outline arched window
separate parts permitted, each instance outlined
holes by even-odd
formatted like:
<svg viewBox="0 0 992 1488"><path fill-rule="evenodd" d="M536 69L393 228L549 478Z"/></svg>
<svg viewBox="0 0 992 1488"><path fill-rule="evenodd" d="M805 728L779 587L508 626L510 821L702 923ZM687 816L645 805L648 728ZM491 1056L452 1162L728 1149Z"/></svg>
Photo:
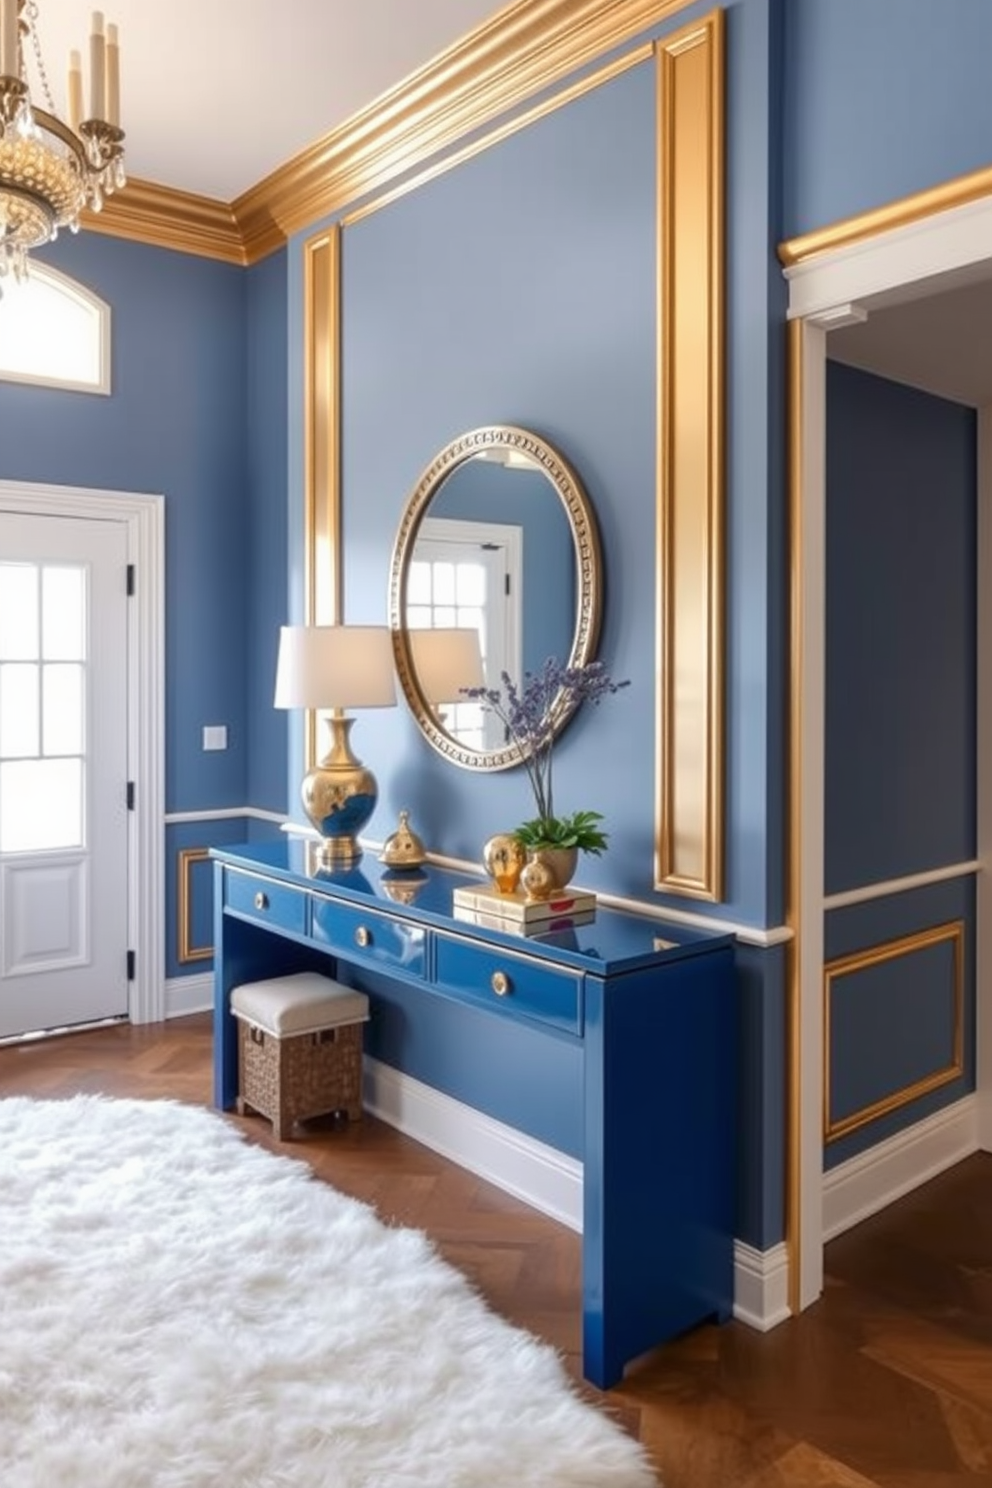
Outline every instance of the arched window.
<svg viewBox="0 0 992 1488"><path fill-rule="evenodd" d="M105 394L110 393L110 307L82 285L50 267L33 262L28 276L18 284L9 274L3 281L0 299L0 379Z"/></svg>

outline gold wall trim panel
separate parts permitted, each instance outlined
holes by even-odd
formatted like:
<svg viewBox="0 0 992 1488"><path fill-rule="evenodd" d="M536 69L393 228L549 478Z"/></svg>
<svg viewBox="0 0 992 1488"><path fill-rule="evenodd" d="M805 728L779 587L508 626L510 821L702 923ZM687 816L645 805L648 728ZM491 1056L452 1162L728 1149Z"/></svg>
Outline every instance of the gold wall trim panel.
<svg viewBox="0 0 992 1488"><path fill-rule="evenodd" d="M310 625L340 623L342 616L341 570L340 389L341 274L340 229L336 226L309 239L304 246L304 318L305 334L304 403L304 619ZM308 711L305 732L306 769L312 768L317 759L317 715Z"/></svg>
<svg viewBox="0 0 992 1488"><path fill-rule="evenodd" d="M244 266L247 260L241 233L230 206L219 201L130 178L125 190L106 199L100 213L86 211L82 217L83 229L156 246L173 249Z"/></svg>
<svg viewBox="0 0 992 1488"><path fill-rule="evenodd" d="M238 198L232 205L250 263L271 251L274 225L286 237L357 202L361 196L384 189L401 174L423 165L430 157L586 65L685 8L692 0L518 0L356 115Z"/></svg>
<svg viewBox="0 0 992 1488"><path fill-rule="evenodd" d="M193 866L197 863L209 860L209 850L205 848L181 849L177 855L178 890L177 899L177 959L180 965L212 958L214 949L212 944L198 947L192 944L192 890L191 875Z"/></svg>
<svg viewBox="0 0 992 1488"><path fill-rule="evenodd" d="M963 1074L963 963L964 921L957 920L835 959L824 966L824 1140L829 1144L930 1092L958 1079ZM953 992L954 1004L953 1051L950 1063L871 1104L842 1118L834 1119L830 1110L830 1062L832 995L834 983L840 978L896 958L912 954L942 943L950 943L953 950Z"/></svg>
<svg viewBox="0 0 992 1488"><path fill-rule="evenodd" d="M913 224L937 213L969 204L992 195L992 167L983 168L928 189L783 242L778 249L779 259L787 268L803 263L821 254L861 242L883 232Z"/></svg>
<svg viewBox="0 0 992 1488"><path fill-rule="evenodd" d="M655 888L706 901L722 900L724 873L724 215L724 16L719 10L658 43L658 131L659 137L658 248L659 307L657 367L659 400L657 551L657 786Z"/></svg>

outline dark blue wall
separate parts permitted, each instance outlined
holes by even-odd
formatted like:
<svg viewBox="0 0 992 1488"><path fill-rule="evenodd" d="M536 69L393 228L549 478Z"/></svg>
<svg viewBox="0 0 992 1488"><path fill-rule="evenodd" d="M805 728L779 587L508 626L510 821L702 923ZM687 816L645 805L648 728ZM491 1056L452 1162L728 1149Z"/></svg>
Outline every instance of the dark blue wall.
<svg viewBox="0 0 992 1488"><path fill-rule="evenodd" d="M836 363L829 363L827 393L826 890L829 894L966 860L974 857L976 797L976 513L975 416L972 410Z"/></svg>
<svg viewBox="0 0 992 1488"><path fill-rule="evenodd" d="M985 0L790 0L785 6L784 237L792 237L986 166L992 161L992 94L987 77L992 47L992 6Z"/></svg>
<svg viewBox="0 0 992 1488"><path fill-rule="evenodd" d="M825 881L828 895L971 860L976 853L976 420L973 410L837 363L827 364L827 512ZM904 1088L947 1064L950 985L946 948L916 953L839 979L828 1036L834 1116L842 1117ZM827 960L960 919L965 923L965 1075L828 1145L825 1161L830 1167L957 1099L973 1086L974 960L974 889L970 878L827 912Z"/></svg>

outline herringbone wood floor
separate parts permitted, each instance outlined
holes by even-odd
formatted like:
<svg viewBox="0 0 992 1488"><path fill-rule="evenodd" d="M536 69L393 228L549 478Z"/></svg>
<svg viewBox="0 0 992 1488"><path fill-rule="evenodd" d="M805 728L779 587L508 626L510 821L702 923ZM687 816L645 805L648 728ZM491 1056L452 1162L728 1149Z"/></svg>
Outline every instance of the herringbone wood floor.
<svg viewBox="0 0 992 1488"><path fill-rule="evenodd" d="M699 1329L641 1361L605 1396L583 1385L584 1391L647 1445L668 1488L992 1488L992 1156L977 1155L828 1246L826 1291L818 1305L764 1337L737 1323ZM240 1123L255 1141L309 1160L324 1180L375 1205L384 1220L426 1229L449 1260L470 1276L495 1310L554 1344L579 1378L579 1240L575 1235L368 1116L350 1128L316 1121L287 1148L271 1142L266 1121L253 1117ZM0 1049L0 1094L62 1097L79 1092L209 1103L211 1035L206 1015L149 1028L113 1027Z"/></svg>

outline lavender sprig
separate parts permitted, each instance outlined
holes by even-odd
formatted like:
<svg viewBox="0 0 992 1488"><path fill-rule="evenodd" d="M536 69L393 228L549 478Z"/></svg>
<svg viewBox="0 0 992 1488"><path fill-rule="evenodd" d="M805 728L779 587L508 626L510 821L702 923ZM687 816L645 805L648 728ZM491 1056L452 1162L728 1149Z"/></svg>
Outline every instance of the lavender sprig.
<svg viewBox="0 0 992 1488"><path fill-rule="evenodd" d="M461 689L466 697L484 703L504 725L507 735L528 775L540 820L554 821L552 767L555 726L582 702L597 704L605 697L629 685L629 681L613 682L602 662L594 661L581 666L568 667L554 657L549 657L538 671L525 673L522 690L505 671L501 674L502 690L481 687Z"/></svg>

